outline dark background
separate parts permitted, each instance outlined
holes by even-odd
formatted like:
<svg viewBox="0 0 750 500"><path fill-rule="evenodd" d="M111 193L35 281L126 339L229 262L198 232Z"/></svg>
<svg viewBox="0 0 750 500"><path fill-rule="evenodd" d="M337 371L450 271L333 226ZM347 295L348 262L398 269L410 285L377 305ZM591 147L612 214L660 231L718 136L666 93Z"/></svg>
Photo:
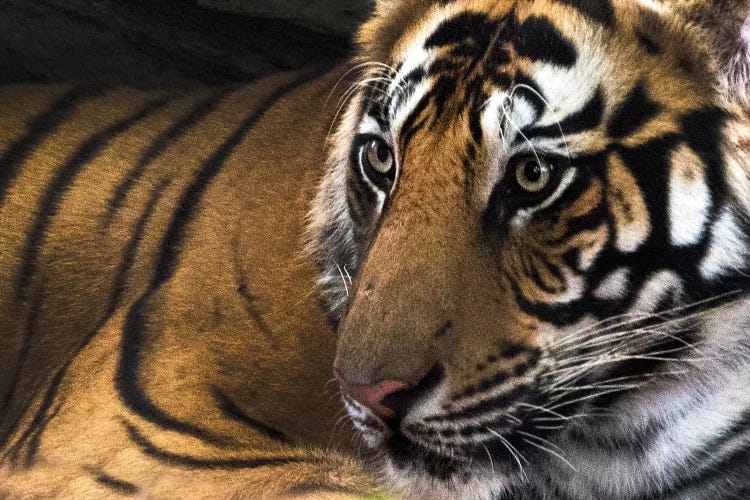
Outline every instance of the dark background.
<svg viewBox="0 0 750 500"><path fill-rule="evenodd" d="M287 15L283 8L269 14L292 19L257 18L258 10L269 16L268 0L116 0L0 0L0 84L27 82L69 82L96 81L147 88L164 87L189 87L238 81L247 81L276 71L293 69L316 63L327 63L351 55L352 33L370 9L369 0L319 0L321 10L309 8L315 0L275 0L291 6ZM305 3L304 8L294 9L294 2Z"/></svg>

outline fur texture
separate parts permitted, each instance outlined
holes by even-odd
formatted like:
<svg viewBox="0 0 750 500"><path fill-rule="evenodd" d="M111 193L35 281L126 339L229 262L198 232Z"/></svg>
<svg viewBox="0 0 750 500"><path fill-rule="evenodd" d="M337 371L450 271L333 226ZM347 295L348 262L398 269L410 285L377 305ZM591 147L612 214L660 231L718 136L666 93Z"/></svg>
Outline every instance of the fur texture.
<svg viewBox="0 0 750 500"><path fill-rule="evenodd" d="M282 75L251 85L192 93L144 92L128 89L21 86L0 89L0 316L0 498L100 497L183 498L357 497L374 492L373 480L350 454L349 434L330 378L335 340L317 300L314 268L302 252L303 220L323 170L323 144L334 107L325 104L342 70ZM310 105L322 112L312 120L306 115Z"/></svg>

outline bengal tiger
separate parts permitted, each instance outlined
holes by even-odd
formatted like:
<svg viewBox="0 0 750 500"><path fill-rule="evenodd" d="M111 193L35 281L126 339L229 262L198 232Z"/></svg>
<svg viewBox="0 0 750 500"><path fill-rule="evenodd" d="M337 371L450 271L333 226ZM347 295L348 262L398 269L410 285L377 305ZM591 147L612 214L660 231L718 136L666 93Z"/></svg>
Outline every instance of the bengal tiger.
<svg viewBox="0 0 750 500"><path fill-rule="evenodd" d="M312 209L311 246L322 273L319 281L339 334L335 367L351 418L366 443L382 453L387 481L410 499L750 499L750 25L750 1L519 0L379 1L375 17L359 32L364 76L338 126L326 176ZM339 284L341 272L352 278L345 289Z"/></svg>
<svg viewBox="0 0 750 500"><path fill-rule="evenodd" d="M0 495L9 498L88 497L200 498L383 497L390 489L409 499L550 499L746 498L750 492L750 370L746 316L750 148L748 5L743 1L551 0L378 0L372 19L361 28L356 63L328 70L281 75L250 85L184 93L81 87L17 86L0 89L0 141L0 405ZM376 451L372 467L338 446L349 437L336 429L339 406L331 377L337 378L349 415L363 442Z"/></svg>

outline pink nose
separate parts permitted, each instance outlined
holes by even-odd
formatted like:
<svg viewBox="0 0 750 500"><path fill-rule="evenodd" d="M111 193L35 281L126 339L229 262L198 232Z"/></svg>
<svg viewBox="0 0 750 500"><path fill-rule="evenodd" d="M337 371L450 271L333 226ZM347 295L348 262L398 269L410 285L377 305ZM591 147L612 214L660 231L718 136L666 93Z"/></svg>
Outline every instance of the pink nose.
<svg viewBox="0 0 750 500"><path fill-rule="evenodd" d="M368 408L378 416L384 419L391 419L395 417L395 413L393 409L386 405L383 401L387 396L396 392L407 388L409 385L402 381L388 380L369 385L365 384L349 384L336 374L340 381L343 392L354 400Z"/></svg>

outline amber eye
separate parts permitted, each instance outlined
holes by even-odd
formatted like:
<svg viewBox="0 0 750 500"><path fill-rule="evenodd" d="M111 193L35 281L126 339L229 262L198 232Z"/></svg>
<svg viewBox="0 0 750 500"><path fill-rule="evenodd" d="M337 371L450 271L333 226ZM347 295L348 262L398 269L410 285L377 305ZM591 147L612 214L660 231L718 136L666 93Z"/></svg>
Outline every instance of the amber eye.
<svg viewBox="0 0 750 500"><path fill-rule="evenodd" d="M395 169L395 161L390 147L381 139L373 138L368 140L363 144L361 152L361 161L366 170L369 169L382 176L392 176Z"/></svg>
<svg viewBox="0 0 750 500"><path fill-rule="evenodd" d="M554 166L544 159L533 156L524 156L514 161L511 166L514 172L516 182L521 189L531 194L537 194L542 192L549 186L553 176Z"/></svg>

